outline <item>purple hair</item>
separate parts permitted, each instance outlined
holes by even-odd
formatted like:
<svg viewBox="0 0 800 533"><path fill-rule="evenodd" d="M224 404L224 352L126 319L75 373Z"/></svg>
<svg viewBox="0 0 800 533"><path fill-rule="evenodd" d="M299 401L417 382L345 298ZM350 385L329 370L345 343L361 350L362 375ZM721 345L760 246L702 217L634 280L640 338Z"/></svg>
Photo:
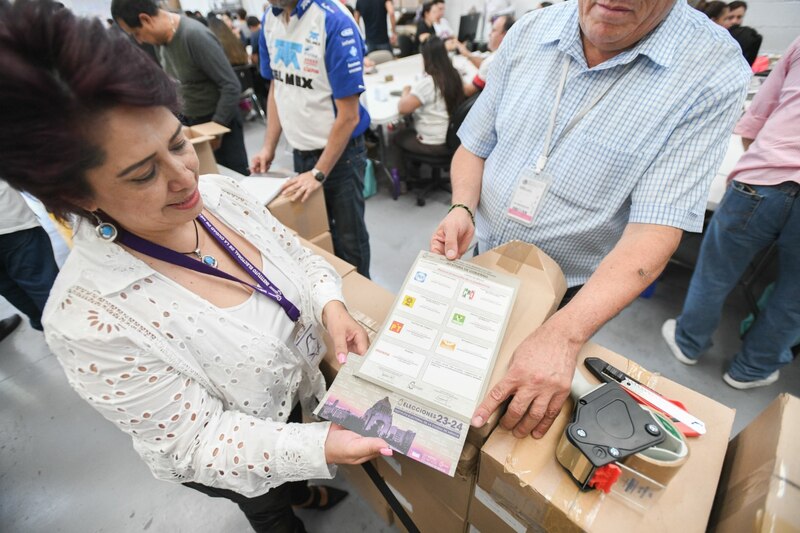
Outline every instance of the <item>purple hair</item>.
<svg viewBox="0 0 800 533"><path fill-rule="evenodd" d="M75 203L92 197L92 191L86 179L86 171L103 164L106 153L89 139L90 126L99 115L117 106L166 107L177 113L179 104L175 85L159 67L121 32L106 29L100 19L80 18L51 0L18 0L12 5L5 0L0 0L0 147L0 176L16 188L30 193L40 199L49 211L64 220L71 214L90 216Z"/></svg>

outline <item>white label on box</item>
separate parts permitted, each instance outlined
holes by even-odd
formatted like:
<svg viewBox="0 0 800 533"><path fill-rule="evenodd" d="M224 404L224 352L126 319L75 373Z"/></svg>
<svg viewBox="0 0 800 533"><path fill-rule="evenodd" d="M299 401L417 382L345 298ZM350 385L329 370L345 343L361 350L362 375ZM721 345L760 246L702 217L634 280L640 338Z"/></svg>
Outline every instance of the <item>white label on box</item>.
<svg viewBox="0 0 800 533"><path fill-rule="evenodd" d="M513 530L518 533L527 533L527 527L518 520L510 513L496 502L494 500L487 492L480 487L476 485L474 495L477 500L490 510Z"/></svg>
<svg viewBox="0 0 800 533"><path fill-rule="evenodd" d="M395 458L391 457L382 457L382 460L388 464L398 475L402 477L402 465Z"/></svg>
<svg viewBox="0 0 800 533"><path fill-rule="evenodd" d="M413 513L413 505L396 489L389 483L385 482L386 485L394 495L400 503L409 513Z"/></svg>

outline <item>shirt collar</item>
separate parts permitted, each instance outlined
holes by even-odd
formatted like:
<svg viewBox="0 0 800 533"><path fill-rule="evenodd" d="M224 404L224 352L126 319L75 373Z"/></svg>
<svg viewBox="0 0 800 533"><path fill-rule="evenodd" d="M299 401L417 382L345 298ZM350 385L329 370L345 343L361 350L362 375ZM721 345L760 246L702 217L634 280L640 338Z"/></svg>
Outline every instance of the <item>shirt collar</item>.
<svg viewBox="0 0 800 533"><path fill-rule="evenodd" d="M621 53L610 60L596 67L604 69L631 62L640 55L645 56L657 65L666 68L670 67L678 43L675 38L680 21L685 15L686 2L682 0L677 0L665 19L653 30L641 40L632 48ZM549 44L556 43L559 50L571 56L580 63L586 65L580 34L580 30L578 18L578 2L570 2L563 10L559 17L542 32L536 41L540 44Z"/></svg>
<svg viewBox="0 0 800 533"><path fill-rule="evenodd" d="M88 264L84 269L85 273L93 282L96 289L104 296L120 291L138 281L155 274L154 269L138 258L128 252L117 243L105 241L98 236L91 221L82 218L76 223L74 233L75 250L79 250ZM200 185L204 206L213 212L218 212L221 201L221 189L217 184L201 178ZM94 269L96 274L90 274Z"/></svg>
<svg viewBox="0 0 800 533"><path fill-rule="evenodd" d="M299 0L297 4L291 13L291 16L296 16L298 19L301 18L308 8L313 2L313 0ZM284 9L274 6L273 5L272 10L273 15L277 16L283 13Z"/></svg>

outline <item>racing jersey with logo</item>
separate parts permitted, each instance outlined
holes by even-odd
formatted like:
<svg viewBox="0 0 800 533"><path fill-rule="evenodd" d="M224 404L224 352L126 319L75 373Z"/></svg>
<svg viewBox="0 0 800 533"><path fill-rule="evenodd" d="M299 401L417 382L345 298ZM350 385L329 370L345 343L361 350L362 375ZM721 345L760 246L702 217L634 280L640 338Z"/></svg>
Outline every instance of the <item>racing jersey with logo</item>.
<svg viewBox="0 0 800 533"><path fill-rule="evenodd" d="M273 83L275 100L282 129L291 147L298 150L317 150L325 147L336 116L335 100L362 93L365 89L363 78L364 45L354 20L341 3L334 0L300 0L287 23L280 8L271 8L265 13L259 43L259 59L262 76ZM365 108L359 103L360 122L351 135L356 137L364 133L371 121Z"/></svg>

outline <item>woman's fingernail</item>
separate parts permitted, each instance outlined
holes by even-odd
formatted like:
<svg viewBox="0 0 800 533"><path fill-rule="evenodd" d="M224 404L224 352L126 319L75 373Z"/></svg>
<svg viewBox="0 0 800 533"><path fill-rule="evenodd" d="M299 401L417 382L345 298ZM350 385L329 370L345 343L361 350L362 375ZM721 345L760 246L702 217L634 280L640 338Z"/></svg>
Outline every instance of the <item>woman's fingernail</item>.
<svg viewBox="0 0 800 533"><path fill-rule="evenodd" d="M380 449L380 454L384 456L392 456L393 454L393 450L390 448L384 448Z"/></svg>
<svg viewBox="0 0 800 533"><path fill-rule="evenodd" d="M340 364L345 364L346 362L346 356L344 353L341 353L337 354L337 359Z"/></svg>
<svg viewBox="0 0 800 533"><path fill-rule="evenodd" d="M477 415L473 417L471 421L471 425L474 427L479 428L483 426L484 422L483 417Z"/></svg>

